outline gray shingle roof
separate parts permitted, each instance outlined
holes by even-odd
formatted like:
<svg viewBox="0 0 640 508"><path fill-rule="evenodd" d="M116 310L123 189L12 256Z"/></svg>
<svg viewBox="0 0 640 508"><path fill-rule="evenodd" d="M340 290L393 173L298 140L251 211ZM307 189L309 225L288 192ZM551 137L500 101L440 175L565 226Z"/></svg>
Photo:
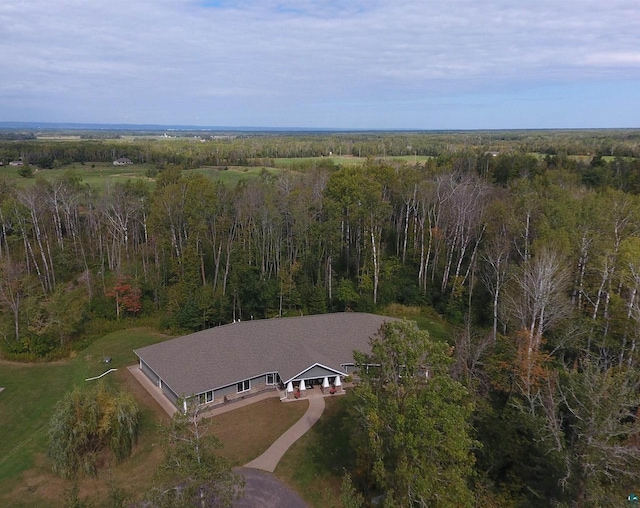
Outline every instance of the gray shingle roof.
<svg viewBox="0 0 640 508"><path fill-rule="evenodd" d="M363 313L335 313L330 314L240 322L216 327L143 348L134 351L178 396L187 396L226 386L269 372L278 372L285 382L317 363L344 373L341 364L353 363L353 350L370 352L369 338L375 335L384 322L396 319L388 317Z"/></svg>

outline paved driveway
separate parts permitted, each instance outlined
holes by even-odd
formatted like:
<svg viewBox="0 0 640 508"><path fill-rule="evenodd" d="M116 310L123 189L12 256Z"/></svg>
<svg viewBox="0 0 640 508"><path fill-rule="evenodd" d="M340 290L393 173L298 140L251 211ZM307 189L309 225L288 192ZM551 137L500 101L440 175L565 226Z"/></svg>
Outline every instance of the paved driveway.
<svg viewBox="0 0 640 508"><path fill-rule="evenodd" d="M234 508L308 508L308 506L299 495L283 483L272 474L255 469L243 468L238 468L235 471L243 475L246 481L244 492L244 496L234 504Z"/></svg>

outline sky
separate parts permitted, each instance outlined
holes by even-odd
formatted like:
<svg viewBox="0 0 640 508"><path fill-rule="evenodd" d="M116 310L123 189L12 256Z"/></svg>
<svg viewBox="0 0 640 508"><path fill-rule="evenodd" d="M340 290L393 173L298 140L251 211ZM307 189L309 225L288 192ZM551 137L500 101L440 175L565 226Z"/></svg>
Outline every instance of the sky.
<svg viewBox="0 0 640 508"><path fill-rule="evenodd" d="M0 5L0 121L110 123L293 128L400 129L640 128L640 0L89 0L1 0Z"/></svg>

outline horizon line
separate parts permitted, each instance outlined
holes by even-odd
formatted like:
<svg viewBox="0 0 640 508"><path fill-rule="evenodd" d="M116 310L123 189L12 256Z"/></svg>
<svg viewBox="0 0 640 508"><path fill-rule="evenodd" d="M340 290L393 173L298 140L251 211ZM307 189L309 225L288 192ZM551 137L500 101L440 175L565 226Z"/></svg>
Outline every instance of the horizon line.
<svg viewBox="0 0 640 508"><path fill-rule="evenodd" d="M355 128L333 127L307 127L247 126L224 126L180 124L130 123L61 122L13 121L0 121L0 129L17 129L24 128L48 130L58 129L81 130L105 130L120 131L127 130L150 131L158 130L184 132L193 131L216 132L310 132L336 132L345 133L354 132L358 133L375 132L404 132L408 133L431 132L449 133L454 132L476 132L527 131L592 131L605 130L609 131L622 130L639 130L640 127L539 127L517 128L446 128L442 129L410 128Z"/></svg>

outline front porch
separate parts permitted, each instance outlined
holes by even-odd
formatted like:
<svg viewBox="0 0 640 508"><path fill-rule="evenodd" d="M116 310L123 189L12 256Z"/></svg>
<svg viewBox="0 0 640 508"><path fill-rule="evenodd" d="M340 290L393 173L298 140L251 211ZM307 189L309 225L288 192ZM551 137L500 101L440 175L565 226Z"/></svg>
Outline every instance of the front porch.
<svg viewBox="0 0 640 508"><path fill-rule="evenodd" d="M344 395L346 386L351 386L352 382L346 383L341 379L340 375L298 379L289 381L284 388L284 390L279 389L281 395L280 400L285 402L298 400L310 397L328 397L336 395Z"/></svg>

